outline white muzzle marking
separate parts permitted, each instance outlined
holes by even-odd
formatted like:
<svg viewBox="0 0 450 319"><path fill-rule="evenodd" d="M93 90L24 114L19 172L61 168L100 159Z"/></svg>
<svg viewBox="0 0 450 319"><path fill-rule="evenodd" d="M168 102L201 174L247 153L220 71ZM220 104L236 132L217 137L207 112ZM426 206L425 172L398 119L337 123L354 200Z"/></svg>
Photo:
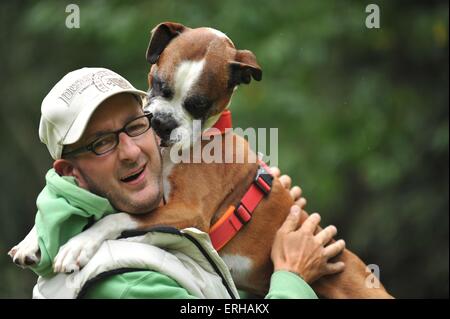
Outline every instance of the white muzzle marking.
<svg viewBox="0 0 450 319"><path fill-rule="evenodd" d="M205 59L197 61L185 61L180 63L175 72L174 79L174 95L170 101L162 97L155 97L151 102L147 109L156 116L159 113L164 113L173 117L178 124L178 127L171 132L171 142L180 143L185 147L189 147L193 141L192 116L183 108L183 103L197 82L201 75L205 64Z"/></svg>

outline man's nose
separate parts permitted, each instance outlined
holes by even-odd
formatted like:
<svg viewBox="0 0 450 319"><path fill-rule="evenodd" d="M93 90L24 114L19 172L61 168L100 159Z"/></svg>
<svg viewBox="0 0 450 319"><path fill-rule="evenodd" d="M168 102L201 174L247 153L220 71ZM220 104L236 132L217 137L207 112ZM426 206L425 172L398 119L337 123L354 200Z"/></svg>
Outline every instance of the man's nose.
<svg viewBox="0 0 450 319"><path fill-rule="evenodd" d="M118 147L117 145L119 155L119 159L122 160L136 161L138 158L141 151L140 147L136 144L134 140L125 133L123 132L119 134L119 142Z"/></svg>
<svg viewBox="0 0 450 319"><path fill-rule="evenodd" d="M152 127L157 134L161 139L166 140L170 139L170 135L173 129L175 129L178 125L176 121L172 116L172 115L165 113L158 113L160 114L155 114L152 118L151 123Z"/></svg>

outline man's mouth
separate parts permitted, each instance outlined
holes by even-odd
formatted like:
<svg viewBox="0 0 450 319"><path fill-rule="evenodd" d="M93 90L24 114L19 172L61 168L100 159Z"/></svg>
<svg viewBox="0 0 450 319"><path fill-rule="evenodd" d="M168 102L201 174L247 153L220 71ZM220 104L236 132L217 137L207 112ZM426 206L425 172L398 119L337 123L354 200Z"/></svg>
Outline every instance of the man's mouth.
<svg viewBox="0 0 450 319"><path fill-rule="evenodd" d="M143 174L146 167L146 165L144 165L144 166L137 170L132 172L124 177L123 176L120 180L125 183L131 183L139 181Z"/></svg>

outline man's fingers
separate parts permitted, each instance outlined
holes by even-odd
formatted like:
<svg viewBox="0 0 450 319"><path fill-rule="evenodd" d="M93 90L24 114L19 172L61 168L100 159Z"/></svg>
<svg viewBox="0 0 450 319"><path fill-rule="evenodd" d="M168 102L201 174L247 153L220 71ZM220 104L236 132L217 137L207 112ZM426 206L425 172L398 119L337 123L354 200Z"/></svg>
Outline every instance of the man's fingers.
<svg viewBox="0 0 450 319"><path fill-rule="evenodd" d="M301 209L297 205L293 205L291 208L290 213L283 224L280 228L280 232L288 233L296 230L298 227L299 222L300 218L300 213Z"/></svg>
<svg viewBox="0 0 450 319"><path fill-rule="evenodd" d="M317 213L313 213L305 220L300 229L308 233L314 233L315 230L320 222L321 218L319 214Z"/></svg>
<svg viewBox="0 0 450 319"><path fill-rule="evenodd" d="M344 270L345 266L344 262L338 262L334 263L329 263L325 266L326 268L327 274L333 274L341 272Z"/></svg>
<svg viewBox="0 0 450 319"><path fill-rule="evenodd" d="M315 236L318 241L323 245L327 244L336 234L337 232L337 230L335 226L327 226L326 228L321 231Z"/></svg>
<svg viewBox="0 0 450 319"><path fill-rule="evenodd" d="M280 177L281 173L279 168L274 166L272 167L270 167L270 171L272 175L276 177Z"/></svg>
<svg viewBox="0 0 450 319"><path fill-rule="evenodd" d="M307 201L305 198L302 197L298 199L294 204L298 206L302 209L304 209L305 205L306 207Z"/></svg>
<svg viewBox="0 0 450 319"><path fill-rule="evenodd" d="M335 241L337 242L331 244L324 248L324 255L329 258L332 258L342 252L345 247L345 241L341 239L342 240Z"/></svg>
<svg viewBox="0 0 450 319"><path fill-rule="evenodd" d="M304 198L302 197L298 199L294 204L294 205L298 206L303 210L307 203L307 200Z"/></svg>
<svg viewBox="0 0 450 319"><path fill-rule="evenodd" d="M302 191L300 187L299 186L295 186L291 188L290 191L291 198L295 201L296 201L301 197Z"/></svg>
<svg viewBox="0 0 450 319"><path fill-rule="evenodd" d="M292 182L291 178L287 175L282 175L284 176L279 177L279 180L281 184L282 184L285 189L290 189L291 187Z"/></svg>

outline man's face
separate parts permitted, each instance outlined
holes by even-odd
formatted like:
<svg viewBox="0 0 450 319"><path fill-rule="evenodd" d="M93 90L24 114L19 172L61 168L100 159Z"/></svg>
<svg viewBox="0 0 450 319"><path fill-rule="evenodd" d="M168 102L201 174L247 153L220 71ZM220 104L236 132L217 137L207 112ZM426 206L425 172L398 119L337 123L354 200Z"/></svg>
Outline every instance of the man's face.
<svg viewBox="0 0 450 319"><path fill-rule="evenodd" d="M107 198L114 207L118 210L134 214L147 213L158 206L162 198L161 157L155 139L154 133L151 129L143 134L136 137L130 137L122 131L119 136L119 143L115 149L103 155L98 156L91 152L80 154L69 160L78 171L81 177L80 186L84 186L90 191L96 194ZM81 140L67 148L72 149L88 144L103 134L121 129L126 124L131 120L143 114L142 108L133 96L125 93L116 95L108 99L99 106L91 118Z"/></svg>

